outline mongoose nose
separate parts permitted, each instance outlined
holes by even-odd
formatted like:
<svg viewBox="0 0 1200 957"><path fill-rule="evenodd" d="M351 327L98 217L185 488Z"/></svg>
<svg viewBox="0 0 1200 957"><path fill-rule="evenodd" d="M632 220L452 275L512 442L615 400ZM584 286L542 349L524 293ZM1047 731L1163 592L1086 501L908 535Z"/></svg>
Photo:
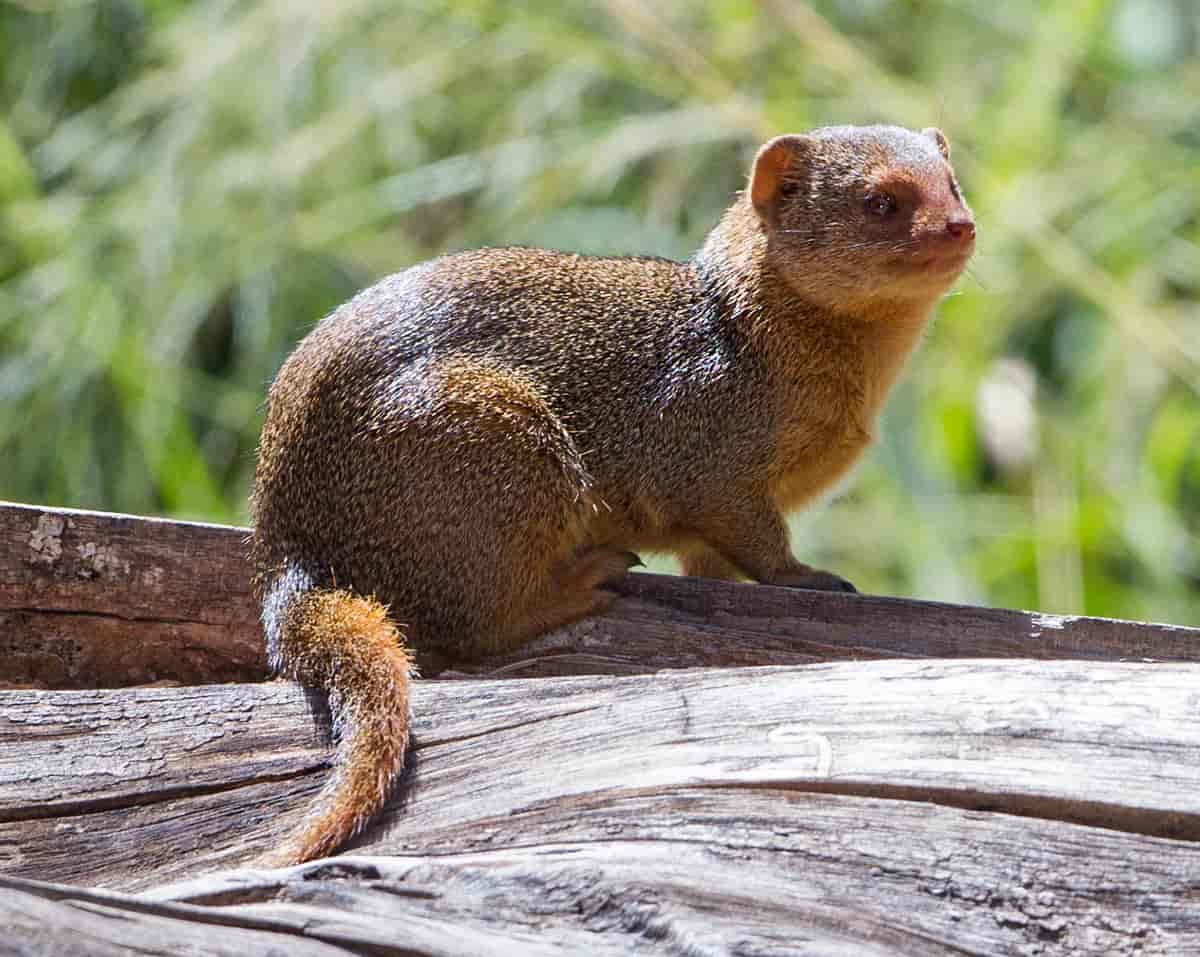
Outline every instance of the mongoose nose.
<svg viewBox="0 0 1200 957"><path fill-rule="evenodd" d="M954 238L960 240L969 240L975 238L976 228L973 219L953 219L947 221L946 228L948 233Z"/></svg>

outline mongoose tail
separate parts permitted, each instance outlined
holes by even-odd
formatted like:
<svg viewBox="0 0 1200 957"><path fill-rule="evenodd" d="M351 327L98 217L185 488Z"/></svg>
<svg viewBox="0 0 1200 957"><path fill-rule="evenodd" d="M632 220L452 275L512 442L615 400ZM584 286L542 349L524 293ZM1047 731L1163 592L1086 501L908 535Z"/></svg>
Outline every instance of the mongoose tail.
<svg viewBox="0 0 1200 957"><path fill-rule="evenodd" d="M298 830L270 859L270 864L294 864L329 855L360 830L382 807L403 764L409 735L411 654L403 644L403 636L379 602L344 590L315 587L307 577L293 571L284 574L269 591L262 611L272 666L295 681L327 691L338 743L333 771Z"/></svg>

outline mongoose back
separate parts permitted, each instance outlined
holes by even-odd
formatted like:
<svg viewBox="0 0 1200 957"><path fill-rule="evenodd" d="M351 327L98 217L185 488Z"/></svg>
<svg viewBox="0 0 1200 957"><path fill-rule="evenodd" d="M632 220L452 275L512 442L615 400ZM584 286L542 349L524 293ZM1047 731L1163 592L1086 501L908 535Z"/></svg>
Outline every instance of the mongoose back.
<svg viewBox="0 0 1200 957"><path fill-rule="evenodd" d="M328 691L340 744L333 772L306 820L276 860L301 861L331 853L379 811L403 762L408 737L411 648L462 658L505 649L605 608L614 597L602 587L636 562L635 550L674 552L686 574L800 587L853 588L840 577L805 565L792 556L783 515L823 492L845 474L870 441L878 411L937 302L959 275L974 246L975 224L958 188L942 133L879 126L829 128L771 139L757 154L749 183L690 261L592 257L528 248L489 249L445 256L402 271L362 292L319 323L284 363L269 393L253 499L253 554L271 665L285 676Z"/></svg>

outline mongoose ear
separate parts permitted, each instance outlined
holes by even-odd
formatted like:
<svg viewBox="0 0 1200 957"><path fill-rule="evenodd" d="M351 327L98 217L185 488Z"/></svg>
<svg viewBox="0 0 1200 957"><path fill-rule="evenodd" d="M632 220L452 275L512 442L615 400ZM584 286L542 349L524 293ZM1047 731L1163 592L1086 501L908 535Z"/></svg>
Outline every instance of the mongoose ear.
<svg viewBox="0 0 1200 957"><path fill-rule="evenodd" d="M761 147L755 159L749 189L751 202L761 218L768 223L774 222L777 202L790 173L794 175L803 164L809 144L807 137L795 135L785 135L774 138Z"/></svg>
<svg viewBox="0 0 1200 957"><path fill-rule="evenodd" d="M934 141L938 148L941 155L946 161L950 161L950 147L946 138L939 128L930 127L923 130L921 134Z"/></svg>

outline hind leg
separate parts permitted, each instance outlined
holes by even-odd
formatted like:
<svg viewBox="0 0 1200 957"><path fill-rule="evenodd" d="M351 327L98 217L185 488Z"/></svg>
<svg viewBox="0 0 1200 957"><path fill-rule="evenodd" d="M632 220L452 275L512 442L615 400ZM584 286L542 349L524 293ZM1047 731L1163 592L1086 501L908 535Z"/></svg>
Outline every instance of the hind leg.
<svg viewBox="0 0 1200 957"><path fill-rule="evenodd" d="M531 602L524 614L509 622L507 630L496 642L503 647L515 647L544 633L563 627L588 616L604 613L618 597L600 587L622 576L631 568L643 564L635 553L597 546L585 551L570 562L563 573L557 577L557 587L549 590L542 601Z"/></svg>
<svg viewBox="0 0 1200 957"><path fill-rule="evenodd" d="M366 557L353 580L359 588L377 594L407 626L416 648L454 661L509 649L536 635L602 609L611 599L597 587L625 571L633 561L626 553L587 547L596 510L589 477L572 437L530 376L483 359L456 357L414 367L393 388L386 448L373 450L400 478L388 483L386 540L370 543L358 537L355 548ZM361 570L387 572L364 583ZM377 498L365 504L377 510Z"/></svg>

